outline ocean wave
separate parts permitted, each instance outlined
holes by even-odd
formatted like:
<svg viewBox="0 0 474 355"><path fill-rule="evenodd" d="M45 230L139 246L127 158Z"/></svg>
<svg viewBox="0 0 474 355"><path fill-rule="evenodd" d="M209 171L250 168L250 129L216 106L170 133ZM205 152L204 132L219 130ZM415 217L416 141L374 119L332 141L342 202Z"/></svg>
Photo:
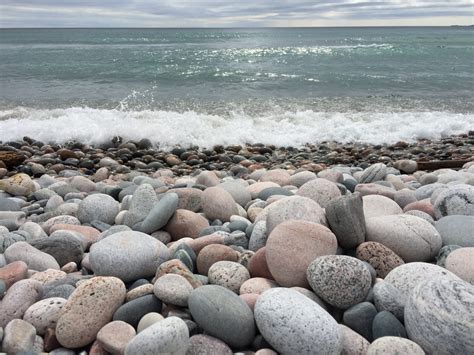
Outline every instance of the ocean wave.
<svg viewBox="0 0 474 355"><path fill-rule="evenodd" d="M37 109L18 107L10 110L0 110L0 141L19 140L26 135L45 142L62 143L73 140L94 144L106 141L117 135L127 139L136 140L147 137L164 149L169 148L178 144L183 146L196 145L203 147L211 147L217 144L235 144L256 143L273 144L279 146L302 146L308 143L315 143L323 141L335 141L346 142L357 141L377 144L384 143L394 143L401 140L412 141L420 138L435 139L448 135L464 133L474 128L474 113L428 112L317 112L310 110L300 110L281 112L269 112L251 115L236 111L230 112L226 116L188 111L184 112L151 110L135 111L108 110L83 107L73 107L65 109Z"/></svg>

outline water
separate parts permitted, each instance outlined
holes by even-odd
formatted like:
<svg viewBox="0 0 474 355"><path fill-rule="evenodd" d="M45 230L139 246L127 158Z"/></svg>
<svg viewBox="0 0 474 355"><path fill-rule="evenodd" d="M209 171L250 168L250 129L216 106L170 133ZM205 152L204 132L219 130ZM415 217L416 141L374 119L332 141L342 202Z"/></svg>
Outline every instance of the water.
<svg viewBox="0 0 474 355"><path fill-rule="evenodd" d="M0 140L20 139L25 135L48 141L62 142L74 139L95 144L116 135L131 139L147 137L166 148L175 144L209 146L220 144L259 142L295 146L327 140L358 141L377 143L438 137L474 130L474 67L474 34L472 28L426 28L175 29L0 29Z"/></svg>

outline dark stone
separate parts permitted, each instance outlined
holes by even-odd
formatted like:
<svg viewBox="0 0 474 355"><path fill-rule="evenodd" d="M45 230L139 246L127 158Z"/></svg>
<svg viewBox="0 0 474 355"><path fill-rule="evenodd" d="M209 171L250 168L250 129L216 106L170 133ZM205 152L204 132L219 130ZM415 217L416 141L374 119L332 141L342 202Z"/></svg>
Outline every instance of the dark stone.
<svg viewBox="0 0 474 355"><path fill-rule="evenodd" d="M369 302L363 302L358 304L351 307L344 312L343 317L343 323L350 328L361 335L370 342L373 340L372 325L374 319L377 314L377 310L373 304Z"/></svg>
<svg viewBox="0 0 474 355"><path fill-rule="evenodd" d="M42 299L50 298L54 297L58 297L66 299L68 299L71 294L75 291L75 287L69 284L64 284L52 288L47 290L47 291L43 290L43 294Z"/></svg>
<svg viewBox="0 0 474 355"><path fill-rule="evenodd" d="M70 262L74 262L79 266L83 258L84 253L82 245L80 241L74 238L64 238L60 236L54 236L30 241L30 244L39 250L53 256L61 267Z"/></svg>
<svg viewBox="0 0 474 355"><path fill-rule="evenodd" d="M241 231L245 232L249 224L243 221L237 220L238 221L231 222L228 226L231 232L237 231Z"/></svg>
<svg viewBox="0 0 474 355"><path fill-rule="evenodd" d="M407 338L407 334L405 328L401 322L391 313L387 311L382 311L377 314L373 320L372 327L373 340L386 336L393 336L398 337Z"/></svg>
<svg viewBox="0 0 474 355"><path fill-rule="evenodd" d="M135 328L137 327L140 320L145 314L152 312L160 312L162 308L162 304L160 300L153 295L146 295L133 300L126 303L119 307L115 313L113 317L113 321L119 320L123 321L131 325Z"/></svg>
<svg viewBox="0 0 474 355"><path fill-rule="evenodd" d="M266 201L270 196L277 195L292 196L295 194L294 193L287 189L280 187L270 187L263 190L258 194L257 198Z"/></svg>

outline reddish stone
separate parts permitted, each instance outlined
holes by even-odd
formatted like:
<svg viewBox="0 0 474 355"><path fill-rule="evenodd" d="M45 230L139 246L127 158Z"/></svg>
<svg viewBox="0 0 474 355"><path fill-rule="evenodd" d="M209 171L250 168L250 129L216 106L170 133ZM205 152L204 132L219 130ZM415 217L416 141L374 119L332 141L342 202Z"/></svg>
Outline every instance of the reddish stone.
<svg viewBox="0 0 474 355"><path fill-rule="evenodd" d="M269 279L274 279L268 267L266 257L266 246L258 250L250 259L248 265L248 269L251 277L261 277Z"/></svg>
<svg viewBox="0 0 474 355"><path fill-rule="evenodd" d="M196 263L198 272L202 275L206 275L207 276L209 268L216 262L225 260L237 262L239 258L239 253L233 249L228 246L223 245L219 244L212 244L205 247L199 252Z"/></svg>
<svg viewBox="0 0 474 355"><path fill-rule="evenodd" d="M356 252L356 256L357 258L370 264L376 271L377 277L381 278L385 278L388 273L393 269L400 265L404 264L403 259L397 255L394 251L380 243L376 242L364 242L357 247Z"/></svg>
<svg viewBox="0 0 474 355"><path fill-rule="evenodd" d="M49 229L50 234L58 230L67 230L77 232L83 235L87 241L88 247L97 241L100 234L100 231L92 227L79 225L63 224L55 224Z"/></svg>
<svg viewBox="0 0 474 355"><path fill-rule="evenodd" d="M158 268L152 283L155 283L158 278L166 274L176 274L182 276L195 288L202 286L202 283L195 278L193 274L179 259L173 259L168 261L161 264Z"/></svg>
<svg viewBox="0 0 474 355"><path fill-rule="evenodd" d="M406 212L413 210L419 210L428 214L432 217L435 218L435 216L433 206L430 201L430 199L424 199L424 200L412 202L404 207L403 211Z"/></svg>
<svg viewBox="0 0 474 355"><path fill-rule="evenodd" d="M9 264L8 264L0 269L0 279L4 280L6 285L7 289L16 282L20 280L25 279L27 276L28 271L28 267L26 263L22 261L15 261Z"/></svg>
<svg viewBox="0 0 474 355"><path fill-rule="evenodd" d="M209 226L209 223L207 219L196 213L191 211L182 209L178 209L170 220L166 226L166 231L169 232L173 240L177 240L185 237L189 237L195 239L199 237L201 230Z"/></svg>
<svg viewBox="0 0 474 355"><path fill-rule="evenodd" d="M51 351L61 347L61 346L57 339L55 334L55 330L51 328L47 328L44 337L44 350L47 352L51 352Z"/></svg>
<svg viewBox="0 0 474 355"><path fill-rule="evenodd" d="M256 303L260 295L259 294L251 293L247 293L245 294L239 295L239 296L249 307L253 312Z"/></svg>
<svg viewBox="0 0 474 355"><path fill-rule="evenodd" d="M212 244L224 244L224 236L218 233L213 233L213 234L201 237L198 238L188 242L187 243L195 252L197 254L205 247Z"/></svg>

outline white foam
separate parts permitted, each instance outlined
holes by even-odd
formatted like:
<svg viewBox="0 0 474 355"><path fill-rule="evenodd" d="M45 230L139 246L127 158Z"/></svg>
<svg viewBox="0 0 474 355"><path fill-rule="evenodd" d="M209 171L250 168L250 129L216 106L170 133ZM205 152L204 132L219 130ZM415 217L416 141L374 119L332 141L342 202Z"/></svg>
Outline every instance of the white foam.
<svg viewBox="0 0 474 355"><path fill-rule="evenodd" d="M9 110L0 110L0 141L19 140L26 135L45 142L54 142L61 143L72 140L93 144L101 143L117 135L127 139L137 140L143 138L148 138L163 148L168 148L179 144L183 146L196 145L203 147L210 147L216 144L232 144L259 143L298 147L305 144L331 140L343 142L359 141L377 144L384 143L394 143L401 140L413 141L419 138L436 139L447 135L464 133L474 129L474 113L426 112L316 112L309 110L263 114L255 116L234 112L227 117L190 111L184 112L146 110L142 111L123 111L73 107L65 109L40 109L17 108Z"/></svg>

